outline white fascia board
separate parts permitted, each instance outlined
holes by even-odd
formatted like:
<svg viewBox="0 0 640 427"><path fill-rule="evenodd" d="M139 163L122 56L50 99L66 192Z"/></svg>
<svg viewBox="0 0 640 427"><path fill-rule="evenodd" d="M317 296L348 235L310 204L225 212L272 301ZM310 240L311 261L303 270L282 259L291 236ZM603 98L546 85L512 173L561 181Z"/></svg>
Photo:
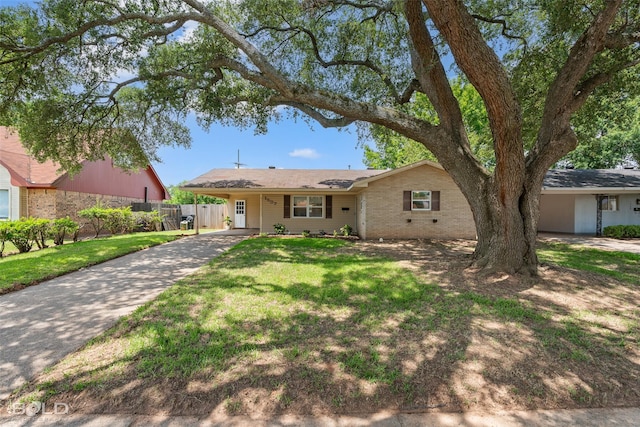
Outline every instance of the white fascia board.
<svg viewBox="0 0 640 427"><path fill-rule="evenodd" d="M541 194L619 194L640 193L640 187L587 187L565 188L542 187Z"/></svg>

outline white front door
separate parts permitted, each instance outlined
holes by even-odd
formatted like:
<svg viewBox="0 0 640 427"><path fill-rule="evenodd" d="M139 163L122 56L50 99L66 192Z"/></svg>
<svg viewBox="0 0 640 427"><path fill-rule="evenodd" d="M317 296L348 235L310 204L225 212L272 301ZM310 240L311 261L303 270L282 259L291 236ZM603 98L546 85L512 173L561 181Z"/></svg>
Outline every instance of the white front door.
<svg viewBox="0 0 640 427"><path fill-rule="evenodd" d="M236 200L235 205L235 211L234 228L246 228L246 204L245 200Z"/></svg>

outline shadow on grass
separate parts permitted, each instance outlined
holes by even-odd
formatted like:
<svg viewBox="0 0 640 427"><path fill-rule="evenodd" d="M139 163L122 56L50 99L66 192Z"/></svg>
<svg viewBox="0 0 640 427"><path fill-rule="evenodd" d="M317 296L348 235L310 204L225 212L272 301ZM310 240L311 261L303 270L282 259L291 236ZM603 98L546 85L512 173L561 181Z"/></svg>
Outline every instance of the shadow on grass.
<svg viewBox="0 0 640 427"><path fill-rule="evenodd" d="M181 282L88 345L75 361L64 362L33 388L60 401L81 399L86 405L81 412L157 413L205 416L216 412L258 414L296 413L301 414L350 413L383 409L421 411L437 408L454 412L480 403L508 403L524 408L579 405L598 406L609 404L625 392L638 393L632 379L640 377L640 368L615 340L626 339L638 346L638 325L629 335L607 331L576 321L553 322L549 313L566 311L565 307L541 307L513 298L492 297L475 292L458 292L420 281L411 271L399 268L388 259L357 254L343 242L326 239L258 239L240 244L216 261L206 271ZM91 352L101 354L103 364L77 362ZM606 380L614 385L605 390Z"/></svg>
<svg viewBox="0 0 640 427"><path fill-rule="evenodd" d="M570 268L593 272L618 279L633 284L640 285L640 277L637 272L640 270L640 254L616 251L611 251L582 247L573 247L567 244L559 243L539 243L538 252L541 261L551 263Z"/></svg>

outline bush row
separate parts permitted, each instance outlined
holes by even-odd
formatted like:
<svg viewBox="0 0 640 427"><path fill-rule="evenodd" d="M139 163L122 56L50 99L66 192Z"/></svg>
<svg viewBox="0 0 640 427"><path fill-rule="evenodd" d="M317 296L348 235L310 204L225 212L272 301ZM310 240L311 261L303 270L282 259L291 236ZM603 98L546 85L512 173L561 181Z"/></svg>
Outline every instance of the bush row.
<svg viewBox="0 0 640 427"><path fill-rule="evenodd" d="M19 220L0 222L0 257L3 256L6 242L10 242L17 248L20 253L29 252L36 244L39 249L47 248L46 241L52 239L55 245L62 245L66 237L76 241L81 227L78 223L67 217L54 220L35 218L23 218ZM147 212L131 212L130 207L120 208L105 208L98 205L78 212L79 216L88 220L97 238L102 231L106 230L112 234L125 233L136 231L157 231L161 229L162 218L157 211Z"/></svg>
<svg viewBox="0 0 640 427"><path fill-rule="evenodd" d="M604 228L603 233L604 237L621 238L640 238L640 225L618 225L614 226L608 226Z"/></svg>
<svg viewBox="0 0 640 427"><path fill-rule="evenodd" d="M89 225L92 227L96 237L103 231L106 230L111 234L128 233L135 231L158 231L161 229L162 217L157 211L145 212L132 212L130 207L118 208L107 208L97 205L96 206L79 211L78 215L83 218L88 220Z"/></svg>
<svg viewBox="0 0 640 427"><path fill-rule="evenodd" d="M66 236L73 237L75 242L80 227L76 222L67 217L54 220L35 218L23 218L19 220L12 221L0 222L0 257L3 255L6 241L11 242L21 253L28 252L33 248L34 244L40 249L47 247L46 242L48 239L52 239L55 245L62 245Z"/></svg>

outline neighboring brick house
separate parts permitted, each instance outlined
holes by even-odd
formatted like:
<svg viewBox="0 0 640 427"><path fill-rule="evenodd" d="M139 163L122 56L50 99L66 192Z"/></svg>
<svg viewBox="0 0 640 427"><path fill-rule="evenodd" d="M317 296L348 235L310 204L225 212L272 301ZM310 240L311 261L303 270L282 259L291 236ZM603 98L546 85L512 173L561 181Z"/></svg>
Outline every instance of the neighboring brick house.
<svg viewBox="0 0 640 427"><path fill-rule="evenodd" d="M130 206L131 202L160 202L169 198L167 190L151 166L136 173L129 173L113 165L111 160L84 162L81 171L73 176L58 172L58 166L49 160L41 164L27 154L20 141L17 133L8 128L0 126L0 220L17 219L24 217L36 217L53 219L68 216L78 221L77 211L101 203L105 206L114 207Z"/></svg>
<svg viewBox="0 0 640 427"><path fill-rule="evenodd" d="M183 185L182 189L196 193L220 197L228 200L233 227L258 229L262 232L273 232L275 223L283 223L291 233L299 233L307 229L312 233L323 231L330 234L347 224L364 239L391 238L475 238L476 234L472 213L466 199L450 177L437 162L423 161L394 170L291 170L270 168L266 169L215 169Z"/></svg>

